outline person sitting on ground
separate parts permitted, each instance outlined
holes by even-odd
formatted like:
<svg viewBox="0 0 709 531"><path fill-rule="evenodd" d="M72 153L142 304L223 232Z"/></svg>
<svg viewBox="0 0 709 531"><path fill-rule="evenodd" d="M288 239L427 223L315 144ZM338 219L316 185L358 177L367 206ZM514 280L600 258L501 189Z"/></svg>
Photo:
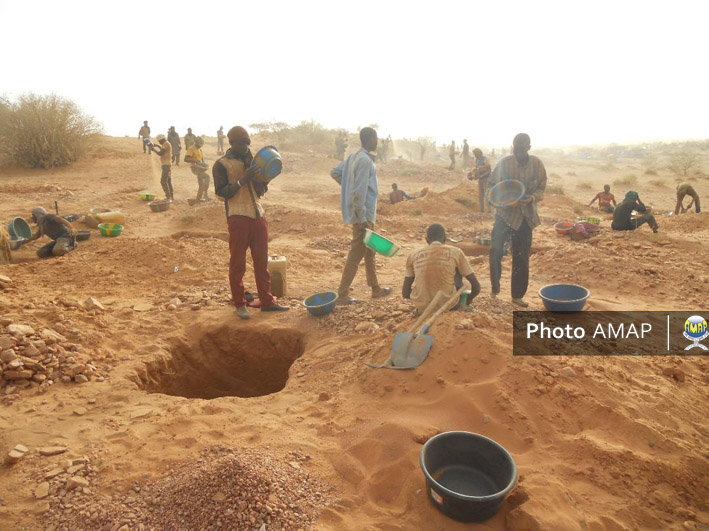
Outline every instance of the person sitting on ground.
<svg viewBox="0 0 709 531"><path fill-rule="evenodd" d="M185 162L191 163L191 170L193 174L197 176L198 184L198 191L196 201L208 201L208 190L210 182L209 175L206 173L209 167L204 161L204 157L202 147L204 143L203 137L199 136L195 138L195 143L186 151Z"/></svg>
<svg viewBox="0 0 709 531"><path fill-rule="evenodd" d="M398 186L395 182L392 186L392 191L389 195L390 203L395 204L401 202L405 200L412 200L416 197L412 197L406 194L406 192L398 189Z"/></svg>
<svg viewBox="0 0 709 531"><path fill-rule="evenodd" d="M471 286L470 301L480 293L480 286L469 263L462 250L454 246L446 245L446 235L444 227L440 224L434 223L427 228L426 238L427 246L412 252L407 259L402 295L404 299L411 299L419 312L423 312L440 290L449 298L462 286L462 277L466 278Z"/></svg>
<svg viewBox="0 0 709 531"><path fill-rule="evenodd" d="M171 175L172 151L171 144L166 139L164 135L158 135L157 138L160 146L153 146L153 150L159 155L162 169L161 178L161 185L164 192L166 200L170 201L174 200L174 191L172 186Z"/></svg>
<svg viewBox="0 0 709 531"><path fill-rule="evenodd" d="M63 256L76 248L76 242L75 240L76 232L72 225L65 219L55 214L48 214L46 210L42 207L37 207L32 210L32 218L34 222L38 227L38 231L30 238L25 241L24 244L34 241L45 235L54 240L40 248L37 252L37 256L41 258L47 258L51 256Z"/></svg>
<svg viewBox="0 0 709 531"><path fill-rule="evenodd" d="M624 200L617 206L613 214L612 226L612 230L619 231L634 230L647 222L655 234L658 232L659 226L652 214L646 212L646 207L641 201L637 192L633 191L628 191L625 196ZM634 219L632 217L633 210L644 214Z"/></svg>
<svg viewBox="0 0 709 531"><path fill-rule="evenodd" d="M677 199L675 211L675 215L689 211L694 204L696 214L701 212L700 201L699 197L697 193L689 183L680 183L676 188ZM692 199L685 209L683 205L683 200L688 194Z"/></svg>
<svg viewBox="0 0 709 531"><path fill-rule="evenodd" d="M598 209L605 212L609 213L613 213L615 208L617 205L614 195L610 191L610 185L606 184L603 192L599 192L588 205L590 207L598 199Z"/></svg>

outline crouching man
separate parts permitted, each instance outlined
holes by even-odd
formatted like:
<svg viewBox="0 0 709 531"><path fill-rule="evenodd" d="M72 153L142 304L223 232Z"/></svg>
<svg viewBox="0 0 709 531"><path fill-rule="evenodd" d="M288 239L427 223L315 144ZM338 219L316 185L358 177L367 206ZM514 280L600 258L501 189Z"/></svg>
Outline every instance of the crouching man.
<svg viewBox="0 0 709 531"><path fill-rule="evenodd" d="M462 250L456 247L445 244L446 240L445 228L441 225L436 223L427 227L426 240L428 245L411 253L407 259L405 276L402 294L404 299L411 299L419 312L423 312L440 290L449 298L462 287L462 278L465 277L471 285L470 301L480 293L480 286L469 263Z"/></svg>
<svg viewBox="0 0 709 531"><path fill-rule="evenodd" d="M58 215L50 214L42 207L37 207L32 210L32 218L34 222L38 227L38 231L29 239L25 243L37 240L43 236L48 236L53 241L40 248L37 252L37 256L41 258L47 258L51 256L62 256L75 249L76 245L75 238L76 234L75 230L70 223Z"/></svg>

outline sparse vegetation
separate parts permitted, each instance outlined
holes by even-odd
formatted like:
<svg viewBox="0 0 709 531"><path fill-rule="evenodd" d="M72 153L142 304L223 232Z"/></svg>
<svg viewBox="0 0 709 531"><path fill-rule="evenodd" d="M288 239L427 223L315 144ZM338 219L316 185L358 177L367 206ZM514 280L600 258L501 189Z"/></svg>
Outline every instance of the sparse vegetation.
<svg viewBox="0 0 709 531"><path fill-rule="evenodd" d="M577 183L577 188L584 189L592 189L593 187L590 182L586 181L582 181L582 182Z"/></svg>
<svg viewBox="0 0 709 531"><path fill-rule="evenodd" d="M637 184L637 176L634 174L629 174L625 176L614 180L613 183L616 186L631 186Z"/></svg>
<svg viewBox="0 0 709 531"><path fill-rule="evenodd" d="M579 205L575 205L572 210L577 215L582 215L584 212L583 207Z"/></svg>
<svg viewBox="0 0 709 531"><path fill-rule="evenodd" d="M29 93L19 96L14 102L0 97L0 149L9 159L26 166L36 168L51 168L72 163L82 157L88 150L94 137L101 132L101 125L91 116L87 115L72 101L56 95L37 95Z"/></svg>
<svg viewBox="0 0 709 531"><path fill-rule="evenodd" d="M455 198L454 200L467 208L474 208L475 204L470 199L464 198Z"/></svg>
<svg viewBox="0 0 709 531"><path fill-rule="evenodd" d="M666 184L664 180L660 179L652 179L654 180L650 180L649 183L650 184L657 187L661 187L666 186Z"/></svg>
<svg viewBox="0 0 709 531"><path fill-rule="evenodd" d="M565 191L563 186L560 184L547 184L546 189L545 188L546 193L560 195L565 195Z"/></svg>
<svg viewBox="0 0 709 531"><path fill-rule="evenodd" d="M687 148L685 148L672 154L668 166L669 170L678 175L687 176L691 170L697 166L699 161L698 153Z"/></svg>

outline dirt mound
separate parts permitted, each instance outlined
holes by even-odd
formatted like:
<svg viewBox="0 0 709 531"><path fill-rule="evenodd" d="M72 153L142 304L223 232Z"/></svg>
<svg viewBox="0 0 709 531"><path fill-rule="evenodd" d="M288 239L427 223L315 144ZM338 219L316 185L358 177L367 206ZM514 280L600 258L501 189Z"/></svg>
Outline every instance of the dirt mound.
<svg viewBox="0 0 709 531"><path fill-rule="evenodd" d="M48 516L48 520L58 526L79 530L116 529L121 526L132 529L164 530L189 529L211 530L258 529L265 524L267 530L292 530L308 528L327 504L330 488L302 469L308 457L296 452L284 457L275 457L254 449L217 447L204 451L197 461L186 462L162 478L135 489L127 494L117 494L110 498L95 497L79 494L68 508L56 500Z"/></svg>

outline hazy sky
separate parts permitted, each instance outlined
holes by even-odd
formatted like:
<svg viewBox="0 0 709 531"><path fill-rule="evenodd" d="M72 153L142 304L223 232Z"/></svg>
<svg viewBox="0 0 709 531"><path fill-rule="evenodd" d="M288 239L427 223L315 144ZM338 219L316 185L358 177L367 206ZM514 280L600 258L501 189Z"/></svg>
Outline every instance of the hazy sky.
<svg viewBox="0 0 709 531"><path fill-rule="evenodd" d="M23 92L55 93L72 99L102 122L110 135L136 135L143 120L148 119L155 135L174 124L182 135L190 125L196 133L214 135L217 127L275 120L292 123L312 119L331 127L355 128L377 122L381 135L400 137L432 136L442 142L467 137L473 145L508 145L516 132L527 131L536 146L638 140L709 137L708 1L603 0L418 2L385 0L355 2L274 0L267 2L219 1L56 1L0 0L2 71L0 92L10 96Z"/></svg>

